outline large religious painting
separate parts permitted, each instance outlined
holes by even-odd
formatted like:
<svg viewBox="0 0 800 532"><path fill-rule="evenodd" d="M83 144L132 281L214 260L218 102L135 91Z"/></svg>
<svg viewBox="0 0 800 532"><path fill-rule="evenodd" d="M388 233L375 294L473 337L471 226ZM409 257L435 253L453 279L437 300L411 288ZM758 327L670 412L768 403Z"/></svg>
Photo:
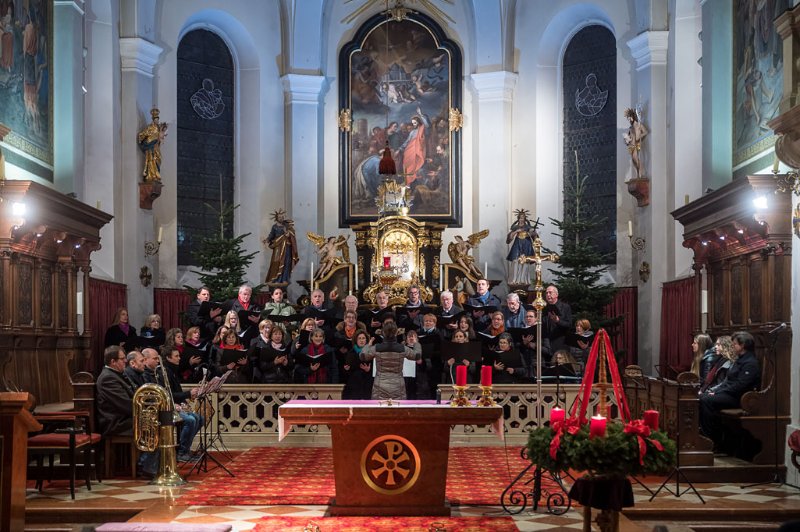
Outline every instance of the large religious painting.
<svg viewBox="0 0 800 532"><path fill-rule="evenodd" d="M736 166L774 145L775 137L767 123L777 116L780 102L782 98L783 74L782 41L773 24L774 19L790 7L791 0L735 0L733 8L733 165Z"/></svg>
<svg viewBox="0 0 800 532"><path fill-rule="evenodd" d="M2 141L8 148L3 151L7 162L48 180L53 181L53 129L52 125L53 97L52 82L53 2L49 0L0 0L0 122L12 130Z"/></svg>
<svg viewBox="0 0 800 532"><path fill-rule="evenodd" d="M406 190L410 199L408 214L421 221L435 221L454 226L461 226L461 138L460 129L462 56L458 45L447 38L436 22L423 14L410 13L401 22L379 14L366 22L340 52L340 218L340 226L378 219L378 192L386 177L379 173L379 163L387 142L396 166L396 173L389 178ZM457 110L451 122L451 110Z"/></svg>

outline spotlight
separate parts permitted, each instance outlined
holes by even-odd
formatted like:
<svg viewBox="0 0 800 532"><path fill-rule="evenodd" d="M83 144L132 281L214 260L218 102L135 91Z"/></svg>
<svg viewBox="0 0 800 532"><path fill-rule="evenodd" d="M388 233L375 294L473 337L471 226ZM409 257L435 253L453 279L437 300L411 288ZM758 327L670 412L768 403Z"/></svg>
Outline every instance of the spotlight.
<svg viewBox="0 0 800 532"><path fill-rule="evenodd" d="M23 217L26 213L27 208L25 203L21 202L12 202L12 215L20 217Z"/></svg>
<svg viewBox="0 0 800 532"><path fill-rule="evenodd" d="M753 199L753 203L756 209L767 209L768 207L768 201L766 196L764 194Z"/></svg>
<svg viewBox="0 0 800 532"><path fill-rule="evenodd" d="M720 240L724 241L726 237L724 236L726 235L720 235L719 238Z"/></svg>
<svg viewBox="0 0 800 532"><path fill-rule="evenodd" d="M739 229L736 231L740 234L744 234L745 230L744 232L744 229Z"/></svg>
<svg viewBox="0 0 800 532"><path fill-rule="evenodd" d="M702 245L706 246L708 245L708 241L703 240L702 242L701 240Z"/></svg>

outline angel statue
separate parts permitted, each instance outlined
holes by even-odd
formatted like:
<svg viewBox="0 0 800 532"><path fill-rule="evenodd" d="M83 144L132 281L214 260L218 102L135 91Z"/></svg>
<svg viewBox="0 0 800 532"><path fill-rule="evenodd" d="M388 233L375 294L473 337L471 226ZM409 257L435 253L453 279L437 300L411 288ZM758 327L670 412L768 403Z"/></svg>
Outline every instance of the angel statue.
<svg viewBox="0 0 800 532"><path fill-rule="evenodd" d="M473 248L478 246L481 241L489 235L489 230L487 229L468 236L466 241L459 235L455 235L455 241L450 243L447 248L449 256L452 262L460 267L466 272L468 276L476 280L484 277L484 273L475 265L475 258L469 253Z"/></svg>
<svg viewBox="0 0 800 532"><path fill-rule="evenodd" d="M318 247L317 251L320 261L319 268L314 276L314 280L321 280L337 265L350 263L349 252L349 235L332 236L327 238L312 232L308 232L306 237ZM341 250L341 257L338 255Z"/></svg>
<svg viewBox="0 0 800 532"><path fill-rule="evenodd" d="M632 179L637 179L645 177L642 171L642 164L640 154L643 139L650 133L640 120L640 112L631 108L627 108L624 112L624 116L629 120L630 126L627 131L623 136L624 141L631 156L631 160L633 168L633 174Z"/></svg>
<svg viewBox="0 0 800 532"><path fill-rule="evenodd" d="M276 284L289 283L292 271L299 260L294 226L294 222L286 217L286 212L282 209L278 209L271 215L275 222L272 227L269 234L262 242L273 251L266 279L267 283Z"/></svg>

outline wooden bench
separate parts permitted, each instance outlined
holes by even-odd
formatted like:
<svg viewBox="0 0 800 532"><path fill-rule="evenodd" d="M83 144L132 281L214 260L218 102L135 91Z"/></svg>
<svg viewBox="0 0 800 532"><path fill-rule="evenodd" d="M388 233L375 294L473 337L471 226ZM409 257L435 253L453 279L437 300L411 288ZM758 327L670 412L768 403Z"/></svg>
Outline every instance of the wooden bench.
<svg viewBox="0 0 800 532"><path fill-rule="evenodd" d="M740 408L723 409L719 412L724 430L723 449L739 458L757 464L775 464L776 436L778 444L779 462L783 462L783 447L782 443L785 439L785 427L790 421L790 415L780 415L775 420L775 368L773 360L768 356L759 356L762 375L760 389L743 393L740 402ZM788 394L788 389L783 392ZM776 431L775 422L778 426Z"/></svg>

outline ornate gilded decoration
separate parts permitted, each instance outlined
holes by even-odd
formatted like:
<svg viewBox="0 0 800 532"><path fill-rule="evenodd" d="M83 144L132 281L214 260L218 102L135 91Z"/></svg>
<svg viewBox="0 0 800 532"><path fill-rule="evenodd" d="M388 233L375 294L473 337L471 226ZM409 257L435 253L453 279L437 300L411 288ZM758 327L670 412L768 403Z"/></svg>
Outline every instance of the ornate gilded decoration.
<svg viewBox="0 0 800 532"><path fill-rule="evenodd" d="M348 239L349 241L349 235L343 235L327 237L311 232L307 232L307 238L317 246L317 252L319 256L319 268L315 273L313 280L320 280L323 278L337 266L344 264L350 264Z"/></svg>
<svg viewBox="0 0 800 532"><path fill-rule="evenodd" d="M384 495L399 495L411 488L418 480L422 467L419 453L414 445L407 439L397 435L385 435L376 438L365 447L361 457L360 466L363 480L373 490Z"/></svg>
<svg viewBox="0 0 800 532"><path fill-rule="evenodd" d="M401 185L395 181L387 178L378 188L378 192L375 201L380 216L397 215L407 216L413 203L411 199L411 186Z"/></svg>
<svg viewBox="0 0 800 532"><path fill-rule="evenodd" d="M793 221L794 232L796 236L800 237L800 203L798 203L795 208L793 214L793 218L792 223Z"/></svg>
<svg viewBox="0 0 800 532"><path fill-rule="evenodd" d="M142 266L140 270L139 278L142 285L146 287L150 285L152 281L152 274L148 266Z"/></svg>
<svg viewBox="0 0 800 532"><path fill-rule="evenodd" d="M351 110L348 108L345 109L341 109L338 118L338 126L340 131L345 132L351 132L352 122Z"/></svg>
<svg viewBox="0 0 800 532"><path fill-rule="evenodd" d="M473 249L479 245L479 243L489 235L489 230L487 229L468 236L466 241L459 235L454 236L455 240L448 245L448 255L453 263L463 269L471 281L475 282L485 274L475 265L474 257L470 254Z"/></svg>
<svg viewBox="0 0 800 532"><path fill-rule="evenodd" d="M161 152L161 143L165 138L168 124L159 122L160 111L156 108L151 109L152 120L150 124L138 133L137 139L140 149L144 152L145 156L144 168L142 174L145 183L156 182L160 182L161 178L160 171L162 159Z"/></svg>
<svg viewBox="0 0 800 532"><path fill-rule="evenodd" d="M357 19L359 16L368 11L374 6L383 4L388 7L383 13L396 22L402 22L411 13L417 12L404 6L404 0L394 0L394 5L389 8L390 0L366 0L363 4L341 20L342 23L348 24ZM448 21L454 25L456 21L439 8L430 0L407 0L411 3L419 2L432 16L440 21ZM449 4L453 4L453 0L442 0Z"/></svg>
<svg viewBox="0 0 800 532"><path fill-rule="evenodd" d="M438 254L434 256L434 258L432 270L432 277L434 281L438 281L440 278L440 259Z"/></svg>
<svg viewBox="0 0 800 532"><path fill-rule="evenodd" d="M458 109L454 108L449 108L449 131L454 132L459 131L463 126L463 115Z"/></svg>

